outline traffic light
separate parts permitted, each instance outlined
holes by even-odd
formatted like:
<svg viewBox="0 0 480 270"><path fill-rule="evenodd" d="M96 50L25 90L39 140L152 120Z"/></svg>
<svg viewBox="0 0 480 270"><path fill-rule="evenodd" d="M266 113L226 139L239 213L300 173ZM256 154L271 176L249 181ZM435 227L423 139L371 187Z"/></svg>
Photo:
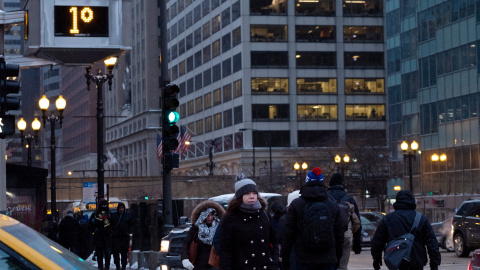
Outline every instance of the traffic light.
<svg viewBox="0 0 480 270"><path fill-rule="evenodd" d="M179 104L177 97L180 89L179 89L178 85L172 84L164 86L162 98L162 138L164 158L164 165L167 170L170 170L174 168L178 168L179 162L179 155L176 153L172 153L170 152L176 150L179 144L177 139L177 135L179 132L179 128L176 124L179 119L179 115L177 111Z"/></svg>
<svg viewBox="0 0 480 270"><path fill-rule="evenodd" d="M6 111L13 110L18 110L20 107L20 97L16 96L9 96L9 94L18 94L20 89L20 83L15 80L10 79L15 78L19 76L19 66L12 64L7 64L4 58L0 56L0 104L1 110L0 115L4 115Z"/></svg>

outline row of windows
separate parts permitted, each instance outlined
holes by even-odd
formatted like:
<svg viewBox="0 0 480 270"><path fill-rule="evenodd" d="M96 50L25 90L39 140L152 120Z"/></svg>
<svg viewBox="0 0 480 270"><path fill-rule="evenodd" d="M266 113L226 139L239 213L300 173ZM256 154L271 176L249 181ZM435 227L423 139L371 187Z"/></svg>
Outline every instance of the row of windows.
<svg viewBox="0 0 480 270"><path fill-rule="evenodd" d="M329 94L333 94L337 93L337 80L334 78L297 78L296 84L297 94L320 94L324 93ZM378 78L347 78L345 81L345 94L384 94L384 79ZM289 90L288 85L288 78L252 78L251 84L252 94L288 94Z"/></svg>
<svg viewBox="0 0 480 270"><path fill-rule="evenodd" d="M336 52L296 52L296 68L337 68L337 59ZM344 52L344 68L384 68L384 52ZM288 52L274 51L251 51L251 62L252 68L289 68Z"/></svg>
<svg viewBox="0 0 480 270"><path fill-rule="evenodd" d="M213 115L187 124L188 130L192 132L193 134L198 135L204 134L214 131L212 130L217 130L229 127L235 124L243 123L243 108L241 105L235 107Z"/></svg>
<svg viewBox="0 0 480 270"><path fill-rule="evenodd" d="M232 31L231 36L229 32L221 38L206 46L202 49L196 52L185 60L181 61L177 66L171 68L176 70L174 70L174 76L178 71L178 76L182 76L189 72L193 71L196 68L200 67L204 64L213 59L221 54L225 53L234 47L240 44L241 40L241 28L239 27ZM174 59L181 55L192 48L194 46L189 46L185 47L185 43L183 39L179 43L174 45L169 49L168 54L171 59ZM186 39L188 41L188 35Z"/></svg>
<svg viewBox="0 0 480 270"><path fill-rule="evenodd" d="M295 36L296 42L336 42L335 26L298 25L295 28ZM287 25L251 25L250 32L250 40L253 42L288 42L288 29ZM345 42L383 42L383 27L379 26L344 26L343 30Z"/></svg>
<svg viewBox="0 0 480 270"><path fill-rule="evenodd" d="M474 93L469 95L448 99L426 104L420 106L421 123L421 133L423 134L438 133L438 124L477 117L479 112L478 97L478 93Z"/></svg>

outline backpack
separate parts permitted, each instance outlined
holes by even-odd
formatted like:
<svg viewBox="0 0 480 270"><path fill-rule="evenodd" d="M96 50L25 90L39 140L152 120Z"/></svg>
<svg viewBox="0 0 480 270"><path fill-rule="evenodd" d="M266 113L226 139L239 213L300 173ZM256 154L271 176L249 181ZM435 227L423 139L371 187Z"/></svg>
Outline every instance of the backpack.
<svg viewBox="0 0 480 270"><path fill-rule="evenodd" d="M304 219L301 223L301 239L304 247L308 249L324 251L331 249L335 247L334 232L334 220L329 206L324 202L317 202L319 201L311 202L307 201L304 210Z"/></svg>
<svg viewBox="0 0 480 270"><path fill-rule="evenodd" d="M420 213L416 211L416 216L413 224L411 229L408 233L401 236L389 242L385 248L384 253L384 258L385 264L389 270L397 270L402 262L404 260L410 263L410 255L413 244L415 237L414 235L417 227L418 227L421 217Z"/></svg>
<svg viewBox="0 0 480 270"><path fill-rule="evenodd" d="M347 194L339 200L336 200L329 192L329 197L336 202L340 209L340 218L345 227L343 231L347 231L349 222L350 222L350 214L351 216L350 209L350 204L347 200L351 197L349 196L351 195Z"/></svg>

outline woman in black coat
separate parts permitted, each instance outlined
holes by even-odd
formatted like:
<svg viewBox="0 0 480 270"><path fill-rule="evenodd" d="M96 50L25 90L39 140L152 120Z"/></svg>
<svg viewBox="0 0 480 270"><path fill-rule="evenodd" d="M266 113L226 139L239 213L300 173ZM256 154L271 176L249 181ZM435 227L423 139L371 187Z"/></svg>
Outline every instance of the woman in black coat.
<svg viewBox="0 0 480 270"><path fill-rule="evenodd" d="M204 201L194 208L191 219L193 224L183 242L181 253L182 265L189 270L195 269L196 270L209 270L216 269L211 266L208 263L209 258L212 247L213 238L219 223L225 212L221 205L213 201ZM193 239L198 244L197 255L194 261L189 256L189 249Z"/></svg>
<svg viewBox="0 0 480 270"><path fill-rule="evenodd" d="M276 270L278 264L279 250L275 234L273 218L265 211L266 207L266 202L262 199L258 197L257 187L254 181L250 179L243 179L235 183L235 198L231 200L228 206L226 214L222 220L220 231L220 270L227 270L234 269L242 270L265 269Z"/></svg>

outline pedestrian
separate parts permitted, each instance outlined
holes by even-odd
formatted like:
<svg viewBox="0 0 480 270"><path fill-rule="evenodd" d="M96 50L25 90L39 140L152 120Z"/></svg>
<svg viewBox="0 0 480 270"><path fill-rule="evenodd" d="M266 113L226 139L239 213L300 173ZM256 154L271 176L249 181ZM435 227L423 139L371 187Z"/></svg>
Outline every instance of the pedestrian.
<svg viewBox="0 0 480 270"><path fill-rule="evenodd" d="M211 270L216 269L209 265L208 263L215 233L218 228L219 223L225 212L222 206L216 202L206 200L195 207L192 213L191 218L193 224L183 242L181 253L182 265L189 270L195 269L196 270ZM197 243L197 255L195 259L189 258L189 250L193 240Z"/></svg>
<svg viewBox="0 0 480 270"><path fill-rule="evenodd" d="M270 207L270 213L273 219L274 223L275 236L277 239L277 243L280 249L280 247L281 243L278 238L278 237L281 233L280 234L279 228L280 218L286 213L286 209L283 205L282 203L277 201L277 202L272 203L274 204ZM277 265L279 269L279 270L283 270L283 264L279 261Z"/></svg>
<svg viewBox="0 0 480 270"><path fill-rule="evenodd" d="M277 242L281 244L283 241L283 237L285 225L286 213L292 201L300 196L300 190L296 190L288 194L287 199L287 206L286 211L279 220L279 223L276 238L277 236ZM289 256L290 266L289 270L296 270L295 252L293 247L292 249ZM282 263L282 268L283 270L283 265L282 258L279 259Z"/></svg>
<svg viewBox="0 0 480 270"><path fill-rule="evenodd" d="M414 196L410 190L403 190L397 193L395 202L393 205L395 211L385 216L379 223L371 243L371 254L373 258L373 269L380 270L382 263L382 253L387 243L410 231L414 222L415 217L417 213L416 208L416 202ZM410 261L403 261L400 265L399 270L422 270L427 263L427 252L430 259L430 270L437 270L441 262L441 255L439 251L438 243L433 229L427 217L423 215L417 228L413 233L415 237L410 256Z"/></svg>
<svg viewBox="0 0 480 270"><path fill-rule="evenodd" d="M94 240L95 252L97 256L98 269L102 270L104 269L108 270L110 266L111 248L112 243L111 228L111 216L108 203L105 199L101 198L98 204L99 205L95 212L92 215L90 219L92 223L93 235ZM103 263L105 258L105 264Z"/></svg>
<svg viewBox="0 0 480 270"><path fill-rule="evenodd" d="M57 222L53 219L53 215L51 214L47 214L47 216L46 221L43 222L42 227L42 233L50 239L56 242L58 242L58 236L59 228Z"/></svg>
<svg viewBox="0 0 480 270"><path fill-rule="evenodd" d="M77 239L77 253L82 260L86 260L93 251L93 243L92 234L90 226L88 219L88 215L84 214L79 222L79 231Z"/></svg>
<svg viewBox="0 0 480 270"><path fill-rule="evenodd" d="M235 183L235 197L228 203L227 212L221 221L220 232L220 248L219 252L220 260L220 270L230 270L265 269L276 270L278 261L278 245L274 233L274 225L273 220L267 212L265 211L267 204L259 195L256 183L250 179L246 178L240 180Z"/></svg>
<svg viewBox="0 0 480 270"><path fill-rule="evenodd" d="M60 223L59 228L59 242L62 246L71 251L76 254L76 243L79 231L79 225L77 220L75 219L72 211L68 211L66 216L64 217Z"/></svg>
<svg viewBox="0 0 480 270"><path fill-rule="evenodd" d="M332 199L328 197L321 169L317 167L312 169L307 175L304 186L300 192L301 197L292 201L288 208L286 218L281 253L282 260L285 270L290 270L290 254L293 247L295 250L296 270L332 270L338 267L338 264L342 255L344 235L344 225L341 220L339 207Z"/></svg>
<svg viewBox="0 0 480 270"><path fill-rule="evenodd" d="M340 260L338 270L348 270L348 263L352 246L355 254L360 254L362 250L361 243L361 226L359 210L355 199L346 192L343 186L343 175L339 173L334 173L331 177L329 184L328 193L338 204L343 204L346 209L347 227L344 233L344 239L342 256Z"/></svg>
<svg viewBox="0 0 480 270"><path fill-rule="evenodd" d="M132 215L125 210L125 203L119 202L117 206L117 212L112 214L112 251L115 265L117 270L125 270L127 265L127 255L129 250L130 244L130 237L134 225L134 221ZM120 266L120 255L121 257L121 269Z"/></svg>

